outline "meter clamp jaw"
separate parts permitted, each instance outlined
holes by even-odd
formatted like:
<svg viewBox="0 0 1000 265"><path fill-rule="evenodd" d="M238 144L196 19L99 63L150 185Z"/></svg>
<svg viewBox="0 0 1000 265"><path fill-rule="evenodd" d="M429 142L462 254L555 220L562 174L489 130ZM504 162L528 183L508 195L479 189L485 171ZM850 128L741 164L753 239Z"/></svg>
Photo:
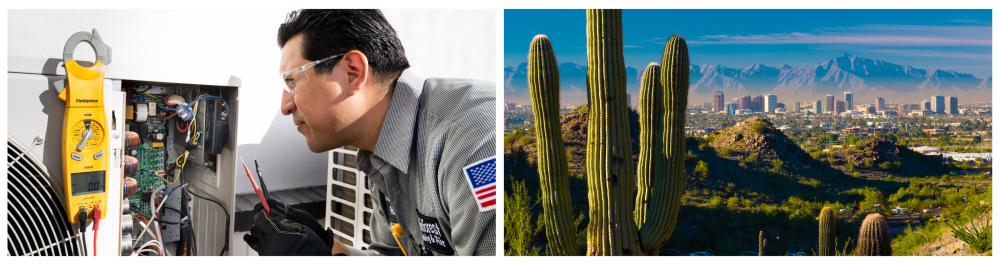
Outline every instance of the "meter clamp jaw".
<svg viewBox="0 0 1000 265"><path fill-rule="evenodd" d="M107 66L111 61L110 47L106 46L95 29L93 33L79 32L73 35L67 42L63 53L67 76L65 85L58 97L66 102L63 129L62 150L64 191L68 213L91 214L96 206L106 209L108 187L107 187L110 165L109 146L104 105L104 74ZM97 54L97 60L92 67L82 67L73 57L73 51L80 42L86 42L94 47ZM99 212L100 216L67 216L71 223L76 223L80 220L95 219L103 219L106 211ZM83 206L83 212L75 210Z"/></svg>

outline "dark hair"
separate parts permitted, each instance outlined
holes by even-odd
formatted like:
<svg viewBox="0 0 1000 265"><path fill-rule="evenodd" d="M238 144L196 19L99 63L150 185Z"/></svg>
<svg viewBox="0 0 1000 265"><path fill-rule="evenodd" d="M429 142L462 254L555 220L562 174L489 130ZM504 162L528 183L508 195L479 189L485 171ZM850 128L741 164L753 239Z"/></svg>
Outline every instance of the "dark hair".
<svg viewBox="0 0 1000 265"><path fill-rule="evenodd" d="M376 83L389 84L400 76L403 71L410 66L405 55L404 49L394 30L379 10L362 10L358 9L336 10L316 10L305 9L290 12L278 31L278 43L281 48L293 37L303 33L302 50L302 57L311 61L323 59L337 54L357 50L366 55ZM326 74L332 71L333 67L339 59L318 64L314 68L317 73Z"/></svg>

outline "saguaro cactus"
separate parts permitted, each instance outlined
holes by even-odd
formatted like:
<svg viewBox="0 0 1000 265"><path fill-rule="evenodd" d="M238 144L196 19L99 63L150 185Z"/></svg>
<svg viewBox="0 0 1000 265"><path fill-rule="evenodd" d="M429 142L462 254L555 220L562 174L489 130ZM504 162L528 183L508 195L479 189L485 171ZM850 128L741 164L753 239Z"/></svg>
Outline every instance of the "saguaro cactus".
<svg viewBox="0 0 1000 265"><path fill-rule="evenodd" d="M536 127L540 189L542 194L542 204L545 211L544 220L546 224L554 224L546 226L546 234L550 251L555 255L577 255L576 234L576 227L572 226L573 220L571 199L568 192L557 191L568 191L568 175L567 162L559 118L559 78L558 65L550 40L544 35L537 35L531 42L528 61L528 82L536 123Z"/></svg>
<svg viewBox="0 0 1000 265"><path fill-rule="evenodd" d="M833 210L829 207L823 207L819 216L819 256L835 256L836 254L835 246L836 234L836 219Z"/></svg>
<svg viewBox="0 0 1000 265"><path fill-rule="evenodd" d="M639 173L636 177L629 131L625 68L623 56L621 10L587 10L587 41L588 130L586 163L590 221L587 233L587 255L643 255L656 254L659 248L669 237L675 224L685 179L683 174L684 144L683 127L688 85L688 62L686 45L680 36L671 37L665 48L662 71L660 66L652 63L644 72L640 97L641 147ZM558 86L542 76L556 74L554 57L550 63L542 58L543 50L551 49L546 38L537 36L532 43L529 61L529 82L537 122L536 129L539 139L539 164L549 250L558 255L571 255L575 246L567 243L571 231L575 231L570 214L565 157L557 117L558 91ZM532 68L536 65L552 65L553 70L545 71L542 67ZM632 193L638 187L638 194Z"/></svg>
<svg viewBox="0 0 1000 265"><path fill-rule="evenodd" d="M759 247L758 256L764 256L764 249L766 246L766 239L764 239L763 235L763 231L760 231L759 236L758 243Z"/></svg>
<svg viewBox="0 0 1000 265"><path fill-rule="evenodd" d="M626 101L626 77L623 54L621 10L587 10L587 38L588 76L591 90L590 97L587 154L588 192L590 212L590 221L587 238L588 242L587 255L632 255L641 250L636 225L631 214L625 214L633 212L634 164L632 157Z"/></svg>
<svg viewBox="0 0 1000 265"><path fill-rule="evenodd" d="M874 213L866 216L861 226L858 238L857 255L862 256L892 256L891 240L886 219L880 214Z"/></svg>

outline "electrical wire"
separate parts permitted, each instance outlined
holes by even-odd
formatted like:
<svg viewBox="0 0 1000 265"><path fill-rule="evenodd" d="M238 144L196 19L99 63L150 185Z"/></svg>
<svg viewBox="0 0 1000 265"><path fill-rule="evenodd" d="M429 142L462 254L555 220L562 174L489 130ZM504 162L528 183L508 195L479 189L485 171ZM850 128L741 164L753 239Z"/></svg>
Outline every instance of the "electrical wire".
<svg viewBox="0 0 1000 265"><path fill-rule="evenodd" d="M81 231L80 236L81 234L82 243L84 250L82 254L82 256L87 256L88 251L89 252L85 243L86 241L85 232ZM80 225L86 225L82 223L81 223ZM228 231L228 226L227 229ZM228 224L228 221L227 222Z"/></svg>
<svg viewBox="0 0 1000 265"><path fill-rule="evenodd" d="M140 92L136 94L138 94L152 97L155 99L158 99L158 97L150 94Z"/></svg>
<svg viewBox="0 0 1000 265"><path fill-rule="evenodd" d="M172 190L164 196L164 198L159 204L159 205L154 212L159 212L166 200L169 196L171 194L178 189L183 189L186 191L184 188L189 184L185 183L179 187ZM141 238L141 235L147 232L149 225L152 223L146 223L142 231L139 235L140 235ZM138 242L139 242L137 238L133 244L134 247ZM227 222L227 232L228 230L228 220ZM227 237L228 239L228 234Z"/></svg>
<svg viewBox="0 0 1000 265"><path fill-rule="evenodd" d="M230 228L230 216L228 210L219 202L209 198L196 194L192 192L187 188L186 189L186 184L181 187L187 194L206 200L210 201L216 204L221 208L222 208L226 216L225 228L224 232L225 236L224 244L221 251L219 255L222 256L225 252L229 245L230 236L228 232Z"/></svg>

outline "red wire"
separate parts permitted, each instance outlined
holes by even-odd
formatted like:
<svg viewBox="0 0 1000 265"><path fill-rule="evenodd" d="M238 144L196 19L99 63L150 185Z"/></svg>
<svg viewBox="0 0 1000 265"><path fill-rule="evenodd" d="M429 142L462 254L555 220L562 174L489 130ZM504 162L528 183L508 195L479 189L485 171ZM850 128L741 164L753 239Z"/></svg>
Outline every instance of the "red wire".
<svg viewBox="0 0 1000 265"><path fill-rule="evenodd" d="M175 126L179 132L183 133L187 132L187 131L190 127L190 122L187 122L187 126L183 130L179 127L179 123L175 123Z"/></svg>
<svg viewBox="0 0 1000 265"><path fill-rule="evenodd" d="M98 256L96 254L96 248L97 246L96 241L97 237L96 230L93 237L93 248L94 256Z"/></svg>

